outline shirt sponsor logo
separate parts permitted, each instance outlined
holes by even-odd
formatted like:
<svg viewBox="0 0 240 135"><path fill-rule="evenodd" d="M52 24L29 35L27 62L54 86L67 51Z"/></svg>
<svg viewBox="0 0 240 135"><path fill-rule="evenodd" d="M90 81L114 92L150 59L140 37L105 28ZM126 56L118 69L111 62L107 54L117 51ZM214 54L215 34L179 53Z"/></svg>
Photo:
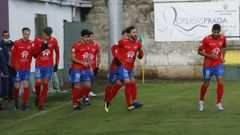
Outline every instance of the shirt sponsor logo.
<svg viewBox="0 0 240 135"><path fill-rule="evenodd" d="M128 59L129 58L133 58L135 55L136 54L132 51L128 51L127 54Z"/></svg>
<svg viewBox="0 0 240 135"><path fill-rule="evenodd" d="M21 54L22 58L27 58L29 54L28 51L23 51Z"/></svg>
<svg viewBox="0 0 240 135"><path fill-rule="evenodd" d="M49 51L51 50L47 49L42 52L43 56L49 56L51 52Z"/></svg>

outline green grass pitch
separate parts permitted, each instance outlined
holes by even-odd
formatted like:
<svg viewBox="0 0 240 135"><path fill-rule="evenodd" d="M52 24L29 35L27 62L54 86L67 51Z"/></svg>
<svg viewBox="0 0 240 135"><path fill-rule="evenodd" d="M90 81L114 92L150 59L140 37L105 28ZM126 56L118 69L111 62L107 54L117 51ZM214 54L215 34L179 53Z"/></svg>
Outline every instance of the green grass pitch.
<svg viewBox="0 0 240 135"><path fill-rule="evenodd" d="M74 111L72 108L70 93L61 95L49 96L46 103L46 111L39 112L34 106L32 97L30 100L30 110L23 112L24 111L7 110L0 112L0 135L129 135L202 135L238 135L240 132L240 82L225 82L225 89L223 99L223 104L226 109L222 112L218 112L215 107L216 99L216 83L213 82L208 89L205 100L205 109L202 113L197 110L197 106L201 82L187 82L165 81L152 81L145 84L138 84L138 98L140 102L144 104L143 108L128 112L126 109L124 93L122 89L115 98L112 105L109 113L104 112L103 103L103 91L105 86L101 83L95 85L94 91L99 92L100 96L92 98L92 105L84 107L82 111Z"/></svg>

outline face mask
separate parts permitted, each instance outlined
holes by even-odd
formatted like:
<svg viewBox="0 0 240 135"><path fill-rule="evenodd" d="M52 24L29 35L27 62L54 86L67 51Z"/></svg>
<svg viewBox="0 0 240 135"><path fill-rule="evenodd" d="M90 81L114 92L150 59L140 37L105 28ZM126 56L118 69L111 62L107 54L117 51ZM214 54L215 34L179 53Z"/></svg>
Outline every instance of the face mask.
<svg viewBox="0 0 240 135"><path fill-rule="evenodd" d="M4 39L4 42L9 42L9 39Z"/></svg>

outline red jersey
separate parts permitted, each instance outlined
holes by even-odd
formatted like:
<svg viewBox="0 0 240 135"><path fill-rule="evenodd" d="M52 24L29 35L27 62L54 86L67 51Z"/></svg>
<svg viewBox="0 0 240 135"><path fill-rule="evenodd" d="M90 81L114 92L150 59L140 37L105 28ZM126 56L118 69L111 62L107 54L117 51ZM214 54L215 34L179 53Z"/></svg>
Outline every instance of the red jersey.
<svg viewBox="0 0 240 135"><path fill-rule="evenodd" d="M97 55L100 54L100 45L94 42L92 43L94 44L90 44L89 47L90 47L89 50L89 55L91 62L92 69L95 69L97 65Z"/></svg>
<svg viewBox="0 0 240 135"><path fill-rule="evenodd" d="M206 57L205 57L204 61L204 65L205 67L209 67L216 66L223 63L223 49L226 48L226 37L224 35L220 35L218 39L215 39L211 36L213 35L208 35L210 36L205 37L202 42L198 50L199 53L199 51L203 51L207 54L210 54L215 56L215 59L210 59Z"/></svg>
<svg viewBox="0 0 240 135"><path fill-rule="evenodd" d="M140 41L139 40L131 41L131 40L127 38L125 38L121 39L118 43L118 47L119 53L117 53L117 58L122 62L122 66L123 66L128 69L130 69L130 70L134 68L134 64L138 50L141 49L142 46Z"/></svg>
<svg viewBox="0 0 240 135"><path fill-rule="evenodd" d="M89 44L85 44L80 41L79 41L73 45L72 48L72 55L74 55L77 60L82 62L85 63L83 62L88 62L90 61L89 56L89 52L90 46ZM86 70L90 68L91 67L86 67L81 64L77 63L73 61L72 64L72 69L77 70Z"/></svg>
<svg viewBox="0 0 240 135"><path fill-rule="evenodd" d="M55 50L56 58L55 64L59 64L59 48L58 43L56 38L52 37L51 36L47 43L48 44L48 48L43 51L42 51L37 55L36 60L36 66L53 66L54 64L53 55L54 57L53 53ZM40 49L42 45L43 45L44 41L43 37L39 37L34 40L34 50L37 49L41 50Z"/></svg>
<svg viewBox="0 0 240 135"><path fill-rule="evenodd" d="M25 42L21 39L15 41L12 49L11 64L15 69L20 70L30 70L32 58L32 51L33 41L29 40L30 41Z"/></svg>
<svg viewBox="0 0 240 135"><path fill-rule="evenodd" d="M117 57L118 49L118 48L117 44L114 44L111 49L112 53L112 54L114 58ZM112 60L110 67L111 70L116 70L118 68L114 60Z"/></svg>

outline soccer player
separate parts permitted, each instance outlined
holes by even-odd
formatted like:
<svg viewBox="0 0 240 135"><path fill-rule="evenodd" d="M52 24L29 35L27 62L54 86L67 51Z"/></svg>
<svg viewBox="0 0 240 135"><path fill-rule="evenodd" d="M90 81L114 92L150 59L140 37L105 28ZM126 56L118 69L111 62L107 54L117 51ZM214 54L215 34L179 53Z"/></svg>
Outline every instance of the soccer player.
<svg viewBox="0 0 240 135"><path fill-rule="evenodd" d="M129 111L135 108L139 108L143 106L143 104L138 103L137 98L137 90L135 78L134 79L133 73L134 63L136 59L137 53L139 59L142 59L143 55L143 52L141 48L142 46L139 40L137 40L137 29L133 26L131 26L126 29L126 33L128 34L128 38L124 38L119 41L117 47L118 45L118 51L117 55L114 59L116 63L119 67L118 66L119 77L120 75L120 80L123 80L125 85L125 95L127 106L127 108ZM131 96L132 98L132 103L131 100Z"/></svg>
<svg viewBox="0 0 240 135"><path fill-rule="evenodd" d="M214 24L212 27L212 34L204 38L198 50L198 54L202 56L204 56L203 75L203 82L200 91L199 111L203 111L204 109L204 97L210 82L212 76L215 75L217 80L218 85L217 88L217 101L216 108L220 111L224 110L224 109L221 103L223 93L224 89L223 83L224 69L223 62L224 64L224 58L226 50L226 38L225 36L220 34L221 30L221 26L218 24Z"/></svg>
<svg viewBox="0 0 240 135"><path fill-rule="evenodd" d="M56 38L52 37L52 33L53 31L51 27L46 27L43 32L43 36L39 37L37 37L34 41L34 49L35 51L39 50L39 52L36 56L35 54L36 59L35 76L35 81L36 79L35 86L35 96L36 94L35 102L35 106L38 107L39 110L44 110L44 108L43 107L47 96L48 90L48 83L52 76L52 73L57 71L58 70L59 58L59 48L58 43ZM56 55L54 62L54 51ZM42 85L42 92L41 89L41 83Z"/></svg>
<svg viewBox="0 0 240 135"><path fill-rule="evenodd" d="M105 89L105 95L104 102L105 100L104 104L105 102L104 108L106 112L109 112L109 107L113 98L114 98L117 93L122 86L123 84L121 80L119 80L118 66L121 66L121 62L120 64L119 61L118 61L115 62L116 59L113 59L110 66L109 74L109 78L108 83ZM114 44L111 49L113 57L116 58L117 56L118 51L118 47L117 45L119 44ZM126 31L124 29L122 32L122 38L120 39L128 38L127 35ZM116 63L117 62L117 65Z"/></svg>
<svg viewBox="0 0 240 135"><path fill-rule="evenodd" d="M32 58L32 51L33 41L29 40L29 38L31 31L28 27L24 27L22 30L22 32L23 38L20 39L15 41L12 50L11 63L12 69L13 67L16 72L15 83L14 89L15 103L15 108L18 109L19 107L18 99L20 86L22 81L23 81L24 90L23 95L23 100L22 98L23 103L22 106L22 110L26 110L27 108L27 104L29 93L29 87L28 83L30 78L30 70Z"/></svg>
<svg viewBox="0 0 240 135"><path fill-rule="evenodd" d="M91 77L92 78L92 82L93 82L98 72L100 65L101 57L100 52L101 54L100 49L100 45L93 40L94 34L92 31L88 31L90 32L89 39L90 50L89 51L89 55L91 62L91 66L93 70L93 73ZM90 96L96 96L96 94L91 91L87 91L85 94L84 102L86 105L90 105L89 95Z"/></svg>
<svg viewBox="0 0 240 135"><path fill-rule="evenodd" d="M87 91L90 91L91 87L91 73L92 75L91 63L89 55L90 46L88 42L90 33L88 30L85 29L81 31L81 40L75 43L72 47L72 65L70 73L70 78L71 82L73 85L72 90L72 94L73 106L74 110L81 110L82 108L80 102L83 97ZM80 84L81 82L83 83L82 86L82 88Z"/></svg>

